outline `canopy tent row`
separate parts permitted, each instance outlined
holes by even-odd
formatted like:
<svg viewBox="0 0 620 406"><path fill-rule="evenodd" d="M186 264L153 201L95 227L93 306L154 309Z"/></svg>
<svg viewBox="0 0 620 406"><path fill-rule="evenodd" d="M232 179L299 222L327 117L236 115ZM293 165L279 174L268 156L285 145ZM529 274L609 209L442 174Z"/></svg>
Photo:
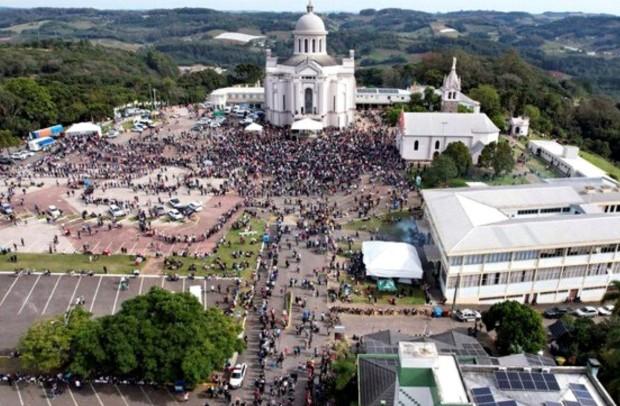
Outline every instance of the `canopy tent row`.
<svg viewBox="0 0 620 406"><path fill-rule="evenodd" d="M362 245L363 262L366 268L366 273L367 277L384 278L417 279L421 279L423 275L423 268L415 247L407 243L378 241L365 241Z"/></svg>
<svg viewBox="0 0 620 406"><path fill-rule="evenodd" d="M256 123L252 123L245 127L245 131L248 132L261 132L263 131L263 127L260 125Z"/></svg>
<svg viewBox="0 0 620 406"><path fill-rule="evenodd" d="M308 131L315 132L322 131L324 127L322 123L318 121L309 118L305 118L294 122L291 127L291 130L296 131Z"/></svg>
<svg viewBox="0 0 620 406"><path fill-rule="evenodd" d="M65 135L73 136L86 135L95 135L101 136L102 132L101 127L91 122L84 122L78 123L72 125L65 133Z"/></svg>

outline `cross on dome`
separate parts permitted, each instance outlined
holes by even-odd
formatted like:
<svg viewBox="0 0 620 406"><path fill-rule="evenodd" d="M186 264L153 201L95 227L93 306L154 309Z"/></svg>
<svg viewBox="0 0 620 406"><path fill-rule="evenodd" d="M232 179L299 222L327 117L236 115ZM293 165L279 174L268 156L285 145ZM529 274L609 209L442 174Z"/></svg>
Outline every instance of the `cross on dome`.
<svg viewBox="0 0 620 406"><path fill-rule="evenodd" d="M314 9L314 7L312 1L313 0L308 0L307 8L307 12L309 13L313 13Z"/></svg>

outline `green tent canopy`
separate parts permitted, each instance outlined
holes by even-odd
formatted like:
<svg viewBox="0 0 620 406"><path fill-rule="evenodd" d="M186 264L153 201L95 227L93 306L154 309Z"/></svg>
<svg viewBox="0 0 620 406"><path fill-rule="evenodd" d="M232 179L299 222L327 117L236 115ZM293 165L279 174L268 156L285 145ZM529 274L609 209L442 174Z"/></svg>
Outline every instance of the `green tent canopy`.
<svg viewBox="0 0 620 406"><path fill-rule="evenodd" d="M225 112L221 110L218 110L213 113L214 117L222 117L226 115L226 113Z"/></svg>
<svg viewBox="0 0 620 406"><path fill-rule="evenodd" d="M377 289L380 291L389 292L393 292L397 291L397 287L392 279L379 279L377 282Z"/></svg>

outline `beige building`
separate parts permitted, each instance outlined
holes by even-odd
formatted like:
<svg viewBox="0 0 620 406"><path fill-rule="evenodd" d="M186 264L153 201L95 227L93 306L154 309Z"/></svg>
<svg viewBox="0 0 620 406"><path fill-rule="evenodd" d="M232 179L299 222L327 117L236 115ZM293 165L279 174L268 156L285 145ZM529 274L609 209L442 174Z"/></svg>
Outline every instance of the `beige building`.
<svg viewBox="0 0 620 406"><path fill-rule="evenodd" d="M425 249L428 259L435 264L440 286L448 302L489 304L509 299L525 303L556 303L579 298L583 301L601 301L612 280L620 280L620 187L605 179L566 178L533 185L423 190L426 220L432 241Z"/></svg>

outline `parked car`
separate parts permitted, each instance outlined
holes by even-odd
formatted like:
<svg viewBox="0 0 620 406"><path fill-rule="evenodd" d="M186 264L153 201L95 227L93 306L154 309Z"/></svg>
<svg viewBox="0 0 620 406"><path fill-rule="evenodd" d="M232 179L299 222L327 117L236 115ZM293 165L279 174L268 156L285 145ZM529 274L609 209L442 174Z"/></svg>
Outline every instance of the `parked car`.
<svg viewBox="0 0 620 406"><path fill-rule="evenodd" d="M558 319L565 315L565 314L569 313L569 309L568 308L558 307L553 307L548 309L547 309L543 312L543 316L546 318L551 319Z"/></svg>
<svg viewBox="0 0 620 406"><path fill-rule="evenodd" d="M477 311L469 309L458 309L454 314L455 318L458 320L463 322L468 321L473 321L481 319L481 314Z"/></svg>
<svg viewBox="0 0 620 406"><path fill-rule="evenodd" d="M13 209L11 205L9 203L5 202L4 202L0 204L0 212L1 212L6 215L10 215L13 213Z"/></svg>
<svg viewBox="0 0 620 406"><path fill-rule="evenodd" d="M50 205L48 208L47 213L51 218L55 219L59 218L62 214L62 213L56 206Z"/></svg>
<svg viewBox="0 0 620 406"><path fill-rule="evenodd" d="M172 209L167 212L167 213L170 219L174 221L180 221L184 219L184 217L182 213L175 209Z"/></svg>
<svg viewBox="0 0 620 406"><path fill-rule="evenodd" d="M591 306L587 306L574 310L574 314L579 317L588 317L586 318L594 317L598 315L598 312L596 308Z"/></svg>
<svg viewBox="0 0 620 406"><path fill-rule="evenodd" d="M185 205L181 203L181 202L178 198L174 197L176 198L171 198L168 203L171 207L178 210L184 208L185 206Z"/></svg>
<svg viewBox="0 0 620 406"><path fill-rule="evenodd" d="M189 208L195 212L203 211L202 210L203 208L201 203L196 201L192 202L191 202L185 207Z"/></svg>
<svg viewBox="0 0 620 406"><path fill-rule="evenodd" d="M162 205L158 205L160 204L153 206L152 211L152 213L156 216L161 216L165 214L166 212L165 207Z"/></svg>
<svg viewBox="0 0 620 406"><path fill-rule="evenodd" d="M109 206L109 210L108 210L111 216L115 218L122 217L126 215L125 211L118 206L114 204L113 204Z"/></svg>
<svg viewBox="0 0 620 406"><path fill-rule="evenodd" d="M0 156L0 164L3 165L10 165L14 163L14 160L9 157L5 156Z"/></svg>
<svg viewBox="0 0 620 406"><path fill-rule="evenodd" d="M24 160L33 155L34 155L34 153L30 151L27 151L23 150L21 151L17 151L11 154L10 157L11 159L16 160Z"/></svg>
<svg viewBox="0 0 620 406"><path fill-rule="evenodd" d="M237 364L233 370L231 374L229 382L229 386L234 389L235 388L239 388L242 386L246 373L247 369L247 365L244 363L240 364Z"/></svg>
<svg viewBox="0 0 620 406"><path fill-rule="evenodd" d="M615 307L614 305L606 305L597 308L598 314L602 316L608 316L612 315Z"/></svg>
<svg viewBox="0 0 620 406"><path fill-rule="evenodd" d="M119 136L119 131L114 129L111 130L107 132L106 137L111 139L116 138Z"/></svg>

